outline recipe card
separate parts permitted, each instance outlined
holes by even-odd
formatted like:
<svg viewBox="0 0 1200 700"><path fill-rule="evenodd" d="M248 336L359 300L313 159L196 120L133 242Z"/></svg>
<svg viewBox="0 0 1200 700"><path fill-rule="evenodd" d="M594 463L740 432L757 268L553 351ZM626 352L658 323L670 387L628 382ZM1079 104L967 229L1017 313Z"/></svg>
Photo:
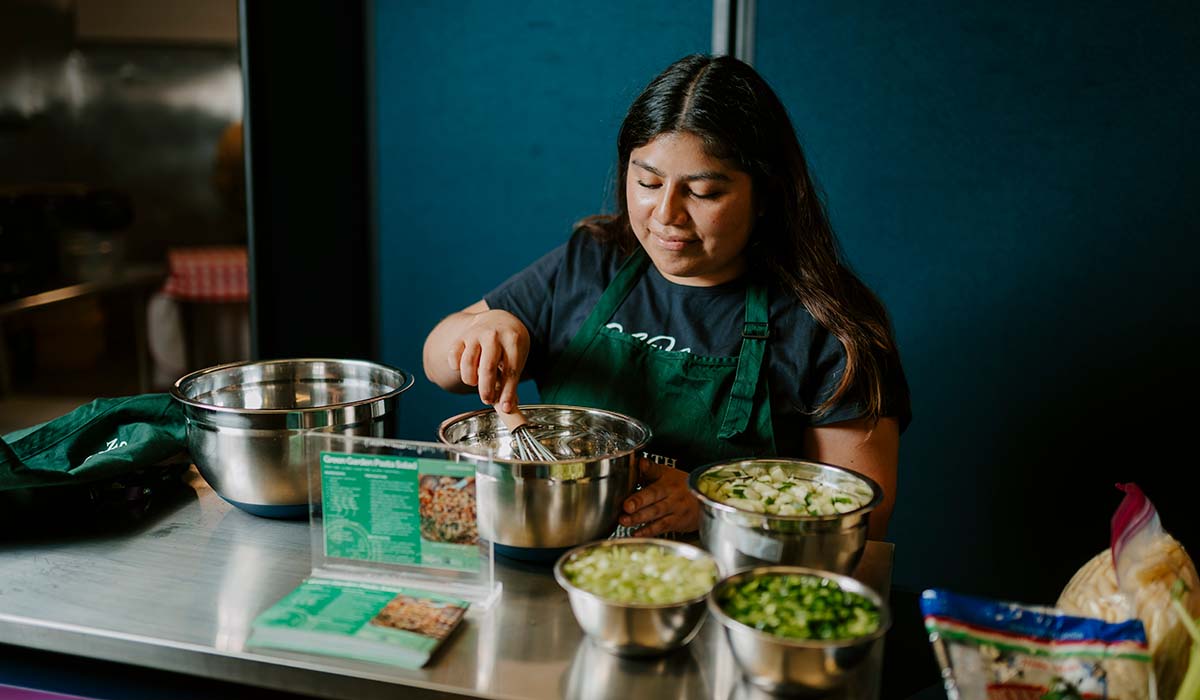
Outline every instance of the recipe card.
<svg viewBox="0 0 1200 700"><path fill-rule="evenodd" d="M466 601L414 589L370 585L366 583L308 579L254 621L247 646L332 656L412 668L421 668L461 621L469 605Z"/></svg>
<svg viewBox="0 0 1200 700"><path fill-rule="evenodd" d="M465 571L476 571L480 568L479 539L476 514L476 482L474 464L431 458L374 454L322 452L320 456L325 556L333 558L393 564L427 566Z"/></svg>

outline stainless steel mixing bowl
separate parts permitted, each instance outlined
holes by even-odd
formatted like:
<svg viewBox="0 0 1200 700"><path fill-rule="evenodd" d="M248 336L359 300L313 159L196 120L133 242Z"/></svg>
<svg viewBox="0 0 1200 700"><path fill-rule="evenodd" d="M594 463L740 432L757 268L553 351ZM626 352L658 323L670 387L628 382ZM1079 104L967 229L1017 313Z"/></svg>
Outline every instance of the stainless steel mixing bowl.
<svg viewBox="0 0 1200 700"><path fill-rule="evenodd" d="M476 484L480 535L498 545L519 548L566 548L609 536L615 528L623 501L634 491L637 478L636 458L651 438L651 430L640 421L617 413L598 409L559 405L528 405L520 408L530 422L543 426L536 434L561 454L574 454L575 458L552 462L518 461L514 456L508 432L494 410L485 409L455 416L443 422L438 431L439 440L447 444L491 449L494 453L492 461L479 460Z"/></svg>
<svg viewBox="0 0 1200 700"><path fill-rule="evenodd" d="M626 538L596 542L571 549L560 558L554 568L555 579L567 592L572 611L586 635L604 649L623 656L646 656L662 654L686 645L696 635L704 619L707 593L688 600L664 604L647 604L625 603L606 599L573 585L565 575L564 565L576 556L597 548L634 547L652 546L665 548L688 559L713 561L711 556L702 549L685 543L651 538Z"/></svg>
<svg viewBox="0 0 1200 700"><path fill-rule="evenodd" d="M805 567L780 566L776 567L760 567L741 571L718 582L709 593L707 601L709 612L723 627L735 661L750 683L769 692L802 695L820 695L841 687L870 654L891 626L890 611L885 601L873 590L851 577ZM735 620L724 612L719 603L722 593L729 588L756 577L781 574L796 574L816 576L833 580L844 590L864 596L879 608L879 628L872 634L845 640L805 640L785 638L765 633Z"/></svg>
<svg viewBox="0 0 1200 700"><path fill-rule="evenodd" d="M702 505L700 536L706 548L712 553L725 574L748 567L780 564L811 567L841 573L850 573L860 560L865 547L870 513L882 501L882 490L873 479L841 467L797 459L781 458L760 458L716 463L694 470L689 477L689 486ZM697 486L705 473L727 467L771 466L775 465L800 478L847 489L866 485L874 495L866 505L846 513L823 516L792 516L761 514L738 509L705 496Z"/></svg>
<svg viewBox="0 0 1200 700"><path fill-rule="evenodd" d="M331 359L287 359L227 364L197 371L177 380L170 394L183 405L187 424L187 442L194 463L213 490L229 502L252 513L272 517L301 517L307 513L308 479L303 429L325 429L335 433L379 437L396 437L400 395L414 384L412 376L401 370L366 361Z"/></svg>

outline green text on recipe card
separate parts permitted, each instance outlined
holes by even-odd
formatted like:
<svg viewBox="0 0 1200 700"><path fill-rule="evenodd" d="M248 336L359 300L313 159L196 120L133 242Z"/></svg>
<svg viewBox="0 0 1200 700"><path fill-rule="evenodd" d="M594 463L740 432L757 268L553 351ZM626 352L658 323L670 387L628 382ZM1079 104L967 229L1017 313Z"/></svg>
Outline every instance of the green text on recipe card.
<svg viewBox="0 0 1200 700"><path fill-rule="evenodd" d="M470 571L479 570L479 543L477 530L474 468L471 464L415 457L321 452L322 500L326 556L364 561L424 566Z"/></svg>

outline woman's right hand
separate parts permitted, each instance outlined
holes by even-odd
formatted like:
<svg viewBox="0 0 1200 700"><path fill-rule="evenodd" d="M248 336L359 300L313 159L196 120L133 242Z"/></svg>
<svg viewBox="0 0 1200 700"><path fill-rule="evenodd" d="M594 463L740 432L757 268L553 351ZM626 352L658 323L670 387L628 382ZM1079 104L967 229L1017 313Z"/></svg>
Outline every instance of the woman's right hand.
<svg viewBox="0 0 1200 700"><path fill-rule="evenodd" d="M490 310L486 309L470 315L451 342L446 358L447 368L456 372L463 385L476 388L483 403L490 405L497 404L502 412L510 413L518 407L517 388L529 353L530 335L524 324L513 314L502 310Z"/></svg>

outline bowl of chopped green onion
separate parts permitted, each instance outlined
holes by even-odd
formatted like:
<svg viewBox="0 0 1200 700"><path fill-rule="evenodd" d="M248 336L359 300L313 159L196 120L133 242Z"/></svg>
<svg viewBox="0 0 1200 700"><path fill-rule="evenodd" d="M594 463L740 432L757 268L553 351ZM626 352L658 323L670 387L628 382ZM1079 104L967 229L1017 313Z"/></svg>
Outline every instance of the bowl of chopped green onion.
<svg viewBox="0 0 1200 700"><path fill-rule="evenodd" d="M565 553L554 566L555 579L567 592L572 611L585 634L603 649L624 656L644 656L662 654L683 646L695 636L704 620L706 599L718 576L718 568L710 554L698 547L681 542L647 538L625 538L600 541L577 547Z"/></svg>
<svg viewBox="0 0 1200 700"><path fill-rule="evenodd" d="M702 505L700 535L703 545L714 555L723 573L759 566L786 565L809 567L841 573L851 573L865 550L870 513L883 500L880 485L865 475L837 466L790 458L758 458L715 463L694 470L689 477L690 490Z"/></svg>
<svg viewBox="0 0 1200 700"><path fill-rule="evenodd" d="M804 567L776 566L743 570L718 582L708 596L708 609L723 627L735 661L751 683L771 693L816 694L840 688L870 654L891 625L889 607L875 591L851 577Z"/></svg>

